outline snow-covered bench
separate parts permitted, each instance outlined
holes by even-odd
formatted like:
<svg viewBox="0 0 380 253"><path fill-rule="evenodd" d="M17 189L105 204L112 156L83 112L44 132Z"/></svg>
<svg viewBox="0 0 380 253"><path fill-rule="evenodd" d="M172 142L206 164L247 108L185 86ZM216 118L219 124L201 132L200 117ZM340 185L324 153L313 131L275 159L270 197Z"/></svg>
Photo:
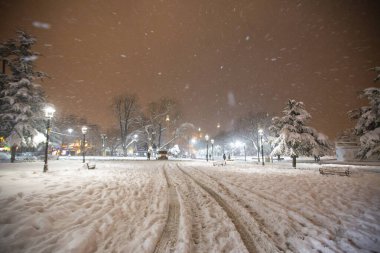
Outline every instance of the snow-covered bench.
<svg viewBox="0 0 380 253"><path fill-rule="evenodd" d="M319 170L320 174L325 175L335 175L346 176L350 176L351 174L351 170L350 172L349 168L344 169L338 168L320 168Z"/></svg>
<svg viewBox="0 0 380 253"><path fill-rule="evenodd" d="M213 162L213 166L222 166L226 165L225 161L215 161L217 162Z"/></svg>
<svg viewBox="0 0 380 253"><path fill-rule="evenodd" d="M89 163L86 163L88 169L95 169L96 165L94 164L92 164L88 162Z"/></svg>

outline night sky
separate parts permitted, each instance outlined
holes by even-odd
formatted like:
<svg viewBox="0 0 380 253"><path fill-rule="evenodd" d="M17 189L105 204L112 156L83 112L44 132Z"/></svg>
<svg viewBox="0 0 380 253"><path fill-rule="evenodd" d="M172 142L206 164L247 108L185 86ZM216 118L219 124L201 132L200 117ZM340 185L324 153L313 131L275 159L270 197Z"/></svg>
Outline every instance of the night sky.
<svg viewBox="0 0 380 253"><path fill-rule="evenodd" d="M375 74L367 69L380 65L380 1L353 1L345 0L305 1L205 0L89 1L67 0L42 1L38 0L0 1L0 41L15 37L16 28L23 29L37 37L38 43L34 49L43 55L37 60L37 69L46 72L50 77L41 83L51 103L55 105L58 113L74 113L100 125L104 129L116 124L110 105L113 97L125 92L138 94L143 105L164 96L175 97L180 103L184 121L188 121L212 134L216 132L216 126L219 121L222 129L229 129L237 117L249 111L266 111L280 114L287 99L292 98L302 101L312 116L312 125L333 139L340 131L354 125L347 119L346 112L366 102L357 99L358 91L373 85Z"/></svg>

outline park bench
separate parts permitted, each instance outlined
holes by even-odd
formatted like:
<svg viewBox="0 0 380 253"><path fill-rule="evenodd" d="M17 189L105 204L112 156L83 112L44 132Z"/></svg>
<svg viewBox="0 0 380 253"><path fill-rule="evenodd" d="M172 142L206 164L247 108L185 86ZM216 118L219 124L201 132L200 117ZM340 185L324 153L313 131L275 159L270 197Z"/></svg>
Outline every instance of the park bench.
<svg viewBox="0 0 380 253"><path fill-rule="evenodd" d="M325 175L333 175L346 176L350 176L352 172L348 169L350 168L343 169L339 168L320 168L319 170L320 174Z"/></svg>
<svg viewBox="0 0 380 253"><path fill-rule="evenodd" d="M90 164L89 162L87 163L86 164L88 169L95 169L96 165L94 164Z"/></svg>
<svg viewBox="0 0 380 253"><path fill-rule="evenodd" d="M225 161L215 161L217 162L213 162L213 166L222 166L226 165Z"/></svg>

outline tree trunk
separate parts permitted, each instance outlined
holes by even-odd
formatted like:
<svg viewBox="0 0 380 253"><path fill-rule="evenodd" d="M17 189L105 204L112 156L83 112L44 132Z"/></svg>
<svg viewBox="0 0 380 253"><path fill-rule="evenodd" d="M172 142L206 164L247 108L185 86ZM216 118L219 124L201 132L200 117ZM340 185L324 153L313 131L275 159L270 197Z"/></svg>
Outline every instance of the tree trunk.
<svg viewBox="0 0 380 253"><path fill-rule="evenodd" d="M292 167L295 168L296 168L296 156L292 156Z"/></svg>
<svg viewBox="0 0 380 253"><path fill-rule="evenodd" d="M11 163L14 163L15 159L17 146L16 145L12 145L11 148Z"/></svg>

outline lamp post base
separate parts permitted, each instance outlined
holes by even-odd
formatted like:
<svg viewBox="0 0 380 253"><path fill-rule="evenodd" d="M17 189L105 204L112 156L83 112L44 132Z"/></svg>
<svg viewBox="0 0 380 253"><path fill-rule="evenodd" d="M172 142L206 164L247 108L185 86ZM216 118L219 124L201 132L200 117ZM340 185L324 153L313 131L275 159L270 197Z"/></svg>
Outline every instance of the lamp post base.
<svg viewBox="0 0 380 253"><path fill-rule="evenodd" d="M44 173L48 171L48 166L49 165L45 164L44 165L43 171Z"/></svg>

